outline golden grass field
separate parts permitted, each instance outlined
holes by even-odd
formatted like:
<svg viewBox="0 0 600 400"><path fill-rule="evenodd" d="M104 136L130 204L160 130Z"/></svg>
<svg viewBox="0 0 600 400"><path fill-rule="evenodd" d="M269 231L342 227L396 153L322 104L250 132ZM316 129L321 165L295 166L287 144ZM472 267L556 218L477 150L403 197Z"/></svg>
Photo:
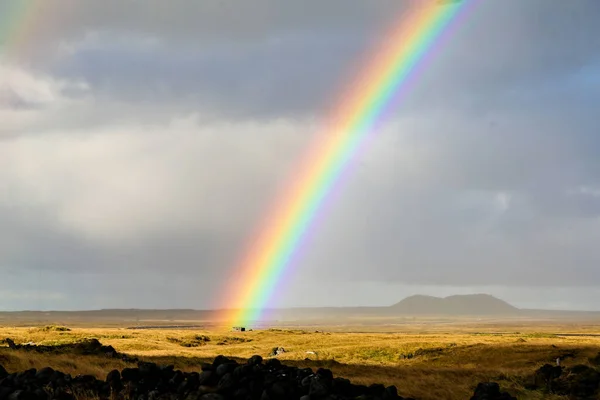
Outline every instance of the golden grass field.
<svg viewBox="0 0 600 400"><path fill-rule="evenodd" d="M231 332L224 330L188 330L104 328L70 328L69 332L46 327L0 327L0 338L10 338L19 343L31 342L48 345L73 342L95 337L105 345L111 345L119 352L137 356L144 360L173 364L180 370L199 370L199 363L221 354L229 357L245 359L257 353L267 358L272 348L282 346L287 352L277 357L289 365L330 368L336 376L342 376L363 384L380 383L397 386L401 395L424 399L468 399L479 381L494 380L512 394L524 399L559 398L525 390L522 385L523 379L545 363L553 363L560 354L571 353L575 356L563 361L563 365L585 364L600 351L600 338L592 335L599 330L597 326L563 325L550 324L536 327L518 326L469 325L440 328L413 327L398 333L370 333L332 332L324 328L286 330L274 329L245 332ZM111 369L127 367L122 361L102 357L67 354L52 355L0 348L0 364L10 371L48 366L73 374L92 374L103 379ZM581 333L581 336L560 336L567 333ZM318 356L305 353L313 350Z"/></svg>

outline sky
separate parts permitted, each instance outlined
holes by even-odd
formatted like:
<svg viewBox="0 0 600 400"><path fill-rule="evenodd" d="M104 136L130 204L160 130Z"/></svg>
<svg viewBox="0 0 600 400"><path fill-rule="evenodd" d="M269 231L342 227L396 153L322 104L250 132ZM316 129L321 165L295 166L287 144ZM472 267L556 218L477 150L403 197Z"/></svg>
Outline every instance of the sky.
<svg viewBox="0 0 600 400"><path fill-rule="evenodd" d="M320 127L366 62L366 55L398 24L408 0L343 0L290 2L266 0L235 2L202 1L62 0L35 3L18 16L15 0L0 1L0 310L74 310L108 308L218 308L248 240L256 236L278 191L290 184L289 178L310 144L324 134ZM439 296L486 292L524 308L599 310L600 292L600 29L600 3L596 0L481 0L435 51L403 97L382 119L370 145L362 149L351 162L347 179L311 230L293 268L286 270L270 303L271 307L389 305L415 293Z"/></svg>

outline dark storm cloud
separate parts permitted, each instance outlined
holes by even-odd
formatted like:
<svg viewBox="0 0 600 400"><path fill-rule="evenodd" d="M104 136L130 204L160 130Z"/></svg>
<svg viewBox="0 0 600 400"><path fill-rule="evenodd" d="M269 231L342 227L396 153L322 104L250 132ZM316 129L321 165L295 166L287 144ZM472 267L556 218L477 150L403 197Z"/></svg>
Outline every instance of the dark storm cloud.
<svg viewBox="0 0 600 400"><path fill-rule="evenodd" d="M106 48L80 51L56 70L63 76L73 76L85 80L98 92L108 97L117 96L120 100L133 103L141 101L181 103L180 110L191 112L199 109L228 118L287 117L298 116L321 109L330 96L332 82L339 80L338 75L346 67L344 62L356 58L357 50L345 42L349 38L313 38L309 37L287 38L277 43L260 45L226 44L216 43L198 48L191 45L186 48L168 48L167 44L151 51L112 47L109 43Z"/></svg>
<svg viewBox="0 0 600 400"><path fill-rule="evenodd" d="M81 78L91 84L96 93L135 103L176 102L186 111L201 109L228 118L295 117L302 115L322 116L323 108L339 100L336 93L350 83L370 50L387 39L386 33L399 19L408 2L384 1L366 4L360 1L306 2L297 5L265 0L231 5L204 2L146 3L130 2L108 3L86 2L71 4L69 13L59 14L60 6L48 11L48 20L64 21L66 27L38 35L39 39L31 42L43 54L50 49L68 51L60 56L48 57L53 62L52 71L60 76ZM475 2L467 18L434 54L432 67L424 72L406 107L446 108L449 101L456 107L479 107L482 98L487 102L501 101L500 94L512 97L538 90L599 60L600 36L595 34L598 4L592 1L565 2L557 0L523 2L510 0L506 2Z"/></svg>

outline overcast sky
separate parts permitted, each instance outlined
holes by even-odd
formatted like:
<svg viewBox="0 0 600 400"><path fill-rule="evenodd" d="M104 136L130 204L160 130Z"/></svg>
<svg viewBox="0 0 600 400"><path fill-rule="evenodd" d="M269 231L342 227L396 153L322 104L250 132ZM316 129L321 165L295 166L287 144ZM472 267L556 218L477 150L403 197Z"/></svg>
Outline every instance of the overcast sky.
<svg viewBox="0 0 600 400"><path fill-rule="evenodd" d="M233 268L247 242L268 214L269 206L312 141L324 133L318 128L370 51L385 38L386 29L399 23L406 0L214 1L134 1L58 0L31 6L22 17L10 12L18 0L0 0L0 309L48 309L213 307L233 277ZM312 229L292 269L285 273L272 306L388 305L414 293L444 296L459 293L490 293L521 307L600 310L600 2L596 0L481 0L436 50L409 90L382 121L371 144L353 159L346 180Z"/></svg>

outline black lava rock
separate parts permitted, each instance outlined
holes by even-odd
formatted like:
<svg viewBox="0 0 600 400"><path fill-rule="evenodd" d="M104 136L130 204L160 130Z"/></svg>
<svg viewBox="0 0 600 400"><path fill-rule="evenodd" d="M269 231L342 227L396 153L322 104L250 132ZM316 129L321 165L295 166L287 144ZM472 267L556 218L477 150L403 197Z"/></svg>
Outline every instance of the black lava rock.
<svg viewBox="0 0 600 400"><path fill-rule="evenodd" d="M501 392L498 384L494 382L483 382L478 384L474 394L471 398L471 400L517 400L516 397L511 396L505 392Z"/></svg>
<svg viewBox="0 0 600 400"><path fill-rule="evenodd" d="M175 370L173 365L160 366L150 362L138 362L137 367L110 371L103 381L91 375L80 375L73 377L51 368L33 369L10 374L0 365L0 400L74 400L78 398L145 400L341 400L359 399L380 400L402 400L396 387L373 384L369 386L353 384L350 380L335 376L330 369L322 368L315 370L284 365L279 359L264 360L257 354L241 364L224 356L218 356L210 363L201 364L201 372L184 372ZM593 368L582 366L572 368L568 373L570 395L579 396L597 395L600 384L600 374ZM497 383L485 382L477 386L472 400L514 400L512 396L501 392ZM555 380L561 375L559 370L545 367L537 374L545 379ZM96 341L91 341L83 348L89 352L103 347Z"/></svg>

